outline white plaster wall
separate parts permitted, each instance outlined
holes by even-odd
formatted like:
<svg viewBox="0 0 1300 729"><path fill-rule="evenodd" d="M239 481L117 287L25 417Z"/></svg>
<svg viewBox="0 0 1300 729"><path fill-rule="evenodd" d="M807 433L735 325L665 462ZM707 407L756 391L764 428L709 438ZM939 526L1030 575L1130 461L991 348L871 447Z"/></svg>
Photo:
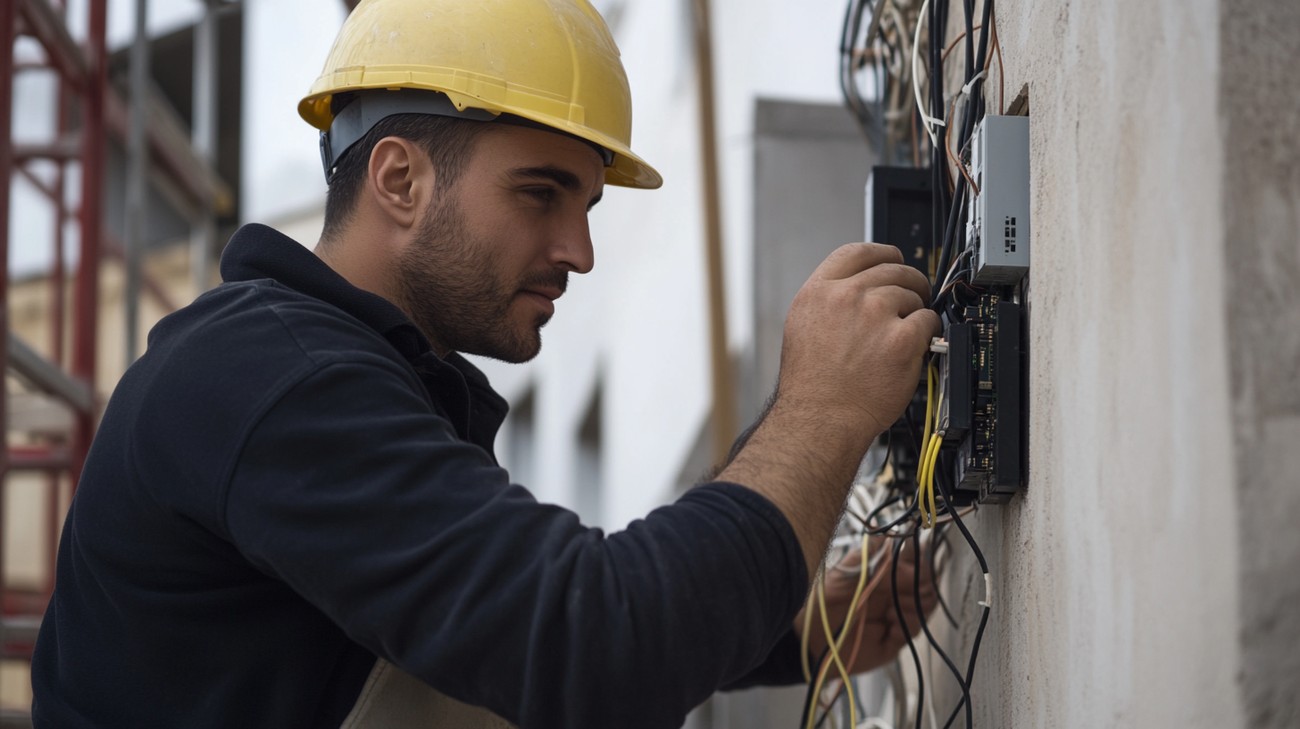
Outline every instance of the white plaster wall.
<svg viewBox="0 0 1300 729"><path fill-rule="evenodd" d="M994 609L975 678L977 727L1221 727L1243 725L1233 677L1239 669L1235 586L1237 549L1227 374L1223 241L1221 132L1215 83L1219 67L1218 7L1214 2L1045 3L1005 0L997 6L1011 90L1030 85L1034 241L1030 314L1031 397L1030 482L1026 493L1006 507L981 510L976 533L994 568ZM950 593L968 605L960 645L967 650L977 614L968 601L984 591L967 562L948 580ZM950 687L945 704L956 704Z"/></svg>
<svg viewBox="0 0 1300 729"><path fill-rule="evenodd" d="M323 209L326 186L321 167L317 132L298 116L297 105L320 73L326 56L346 14L343 2L316 0L250 0L244 3L243 89L242 106L243 125L241 213L246 221L273 222L279 218L301 218L309 211ZM313 246L316 238L300 241Z"/></svg>
<svg viewBox="0 0 1300 729"><path fill-rule="evenodd" d="M1300 355L1300 294L1294 283L1300 272L1300 80L1293 65L1300 31L1300 5L1291 0L1223 0L1219 9L1222 20L1220 108L1225 127L1225 250L1228 255L1229 328L1235 432L1240 550L1239 604L1241 613L1242 670L1239 680L1249 726L1266 729L1300 726L1300 654L1295 647L1300 644L1300 570L1300 532L1293 527L1300 517L1300 404L1300 381L1295 374Z"/></svg>
<svg viewBox="0 0 1300 729"><path fill-rule="evenodd" d="M610 189L592 216L597 266L591 275L575 278L544 335L543 354L525 367L483 364L508 397L537 387L538 479L531 487L541 498L571 504L575 432L599 371L603 389L605 514L601 525L616 529L673 498L676 479L711 408L695 78L689 1L609 0L595 4L610 15L632 88L635 113L633 147L664 174L665 187L653 192ZM837 0L795 5L774 0L742 2L723 0L714 3L715 61L723 198L729 337L733 351L745 351L752 341L753 106L758 97L832 101L837 98L836 55L843 6Z"/></svg>

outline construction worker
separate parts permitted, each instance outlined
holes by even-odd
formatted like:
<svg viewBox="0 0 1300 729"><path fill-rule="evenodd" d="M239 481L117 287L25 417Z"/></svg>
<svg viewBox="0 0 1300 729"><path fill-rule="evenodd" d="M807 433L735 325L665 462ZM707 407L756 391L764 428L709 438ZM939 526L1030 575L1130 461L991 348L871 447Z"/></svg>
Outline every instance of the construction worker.
<svg viewBox="0 0 1300 729"><path fill-rule="evenodd" d="M939 322L924 304L929 284L890 247L862 244L840 247L816 270L794 300L786 326L779 386L770 407L714 479L614 535L585 527L567 510L539 503L496 464L491 447L507 406L461 352L520 362L538 354L540 334L569 278L594 266L587 216L606 185L657 188L661 176L630 150L630 98L617 50L602 20L586 0L363 0L350 16L299 112L318 129L329 188L323 235L313 252L269 228L250 224L236 233L222 257L223 284L161 322L109 401L62 534L56 587L32 661L37 727L675 727L717 688L799 681L799 635L792 625L828 544L858 462L872 439L899 416L916 386L922 356ZM890 611L879 610L857 670L891 660L903 640ZM849 590L833 581L831 605L842 616Z"/></svg>

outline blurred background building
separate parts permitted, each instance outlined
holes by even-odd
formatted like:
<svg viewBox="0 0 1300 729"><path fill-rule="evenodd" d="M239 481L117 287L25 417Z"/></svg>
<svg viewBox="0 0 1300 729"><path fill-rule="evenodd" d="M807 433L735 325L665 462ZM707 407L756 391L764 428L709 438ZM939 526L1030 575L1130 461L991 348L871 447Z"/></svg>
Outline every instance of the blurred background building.
<svg viewBox="0 0 1300 729"><path fill-rule="evenodd" d="M1300 384L1300 294L1300 81L1293 71L1300 12L1291 0L1153 0L1143 3L1004 0L997 6L1008 96L1026 96L1032 121L1035 244L1030 336L1030 483L1024 495L971 517L993 567L996 601L973 692L977 726L1299 727L1300 539ZM4 622L0 725L22 726L30 695L25 661L49 590L58 529L95 417L154 322L218 281L216 263L227 236L242 222L265 222L312 247L322 226L324 192L316 135L295 113L349 8L346 0L0 0L0 104L0 212L7 326L2 558ZM784 311L813 266L840 243L862 239L866 174L880 157L842 105L839 71L844 0L594 0L621 46L635 104L634 147L666 177L660 192L610 189L591 217L597 269L574 281L545 332L542 355L524 366L481 363L513 408L497 448L513 477L545 500L571 506L589 523L615 531L694 484L741 425L752 419L775 383ZM691 717L698 727L788 727L797 722L802 688L720 695ZM977 573L959 559L943 582L963 622L943 635L960 654L970 649ZM938 677L933 689L949 707L957 690ZM143 37L137 34L138 8L148 10Z"/></svg>

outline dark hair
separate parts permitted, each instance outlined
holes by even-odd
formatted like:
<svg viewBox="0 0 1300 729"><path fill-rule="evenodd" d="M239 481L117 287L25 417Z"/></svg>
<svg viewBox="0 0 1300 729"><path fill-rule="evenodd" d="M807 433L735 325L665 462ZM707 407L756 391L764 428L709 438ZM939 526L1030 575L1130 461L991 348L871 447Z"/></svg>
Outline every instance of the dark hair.
<svg viewBox="0 0 1300 729"><path fill-rule="evenodd" d="M364 186L371 154L376 144L386 137L399 137L417 144L429 157L439 176L439 188L444 191L455 185L470 158L474 143L480 135L492 127L489 123L423 114L397 114L383 119L349 149L337 163L327 191L322 241L327 241L340 232L354 211L358 197Z"/></svg>

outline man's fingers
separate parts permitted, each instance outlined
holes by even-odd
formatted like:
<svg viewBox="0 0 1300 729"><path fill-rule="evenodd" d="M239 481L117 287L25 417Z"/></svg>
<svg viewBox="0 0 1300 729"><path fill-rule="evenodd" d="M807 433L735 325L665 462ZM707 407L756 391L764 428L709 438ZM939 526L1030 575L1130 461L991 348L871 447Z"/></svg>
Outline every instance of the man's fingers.
<svg viewBox="0 0 1300 729"><path fill-rule="evenodd" d="M818 267L812 276L819 278L835 280L848 278L858 273L884 263L901 263L903 259L900 250L893 246L871 243L855 243L842 246L831 253Z"/></svg>
<svg viewBox="0 0 1300 729"><path fill-rule="evenodd" d="M927 308L920 308L903 317L903 326L912 329L917 340L924 342L922 353L928 348L931 337L939 336L942 332L942 323L937 313Z"/></svg>
<svg viewBox="0 0 1300 729"><path fill-rule="evenodd" d="M878 287L894 286L914 291L924 302L929 300L932 286L926 276L914 267L899 262L897 263L883 263L854 274L854 278L867 286Z"/></svg>
<svg viewBox="0 0 1300 729"><path fill-rule="evenodd" d="M924 299L914 291L897 286L887 286L869 290L868 296L879 297L889 302L889 308L897 313L899 318L904 318L919 310L924 308Z"/></svg>

